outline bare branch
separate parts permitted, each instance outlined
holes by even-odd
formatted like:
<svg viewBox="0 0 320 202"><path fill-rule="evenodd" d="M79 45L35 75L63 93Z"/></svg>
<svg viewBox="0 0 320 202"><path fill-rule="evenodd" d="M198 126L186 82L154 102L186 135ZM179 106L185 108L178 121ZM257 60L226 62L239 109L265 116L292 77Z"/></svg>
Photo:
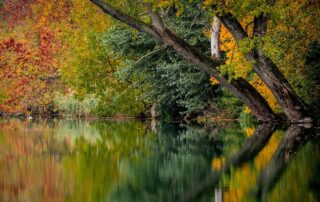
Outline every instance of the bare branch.
<svg viewBox="0 0 320 202"><path fill-rule="evenodd" d="M138 59L135 63L136 64L138 64L145 59L163 50L165 50L165 47L161 48L160 48L150 52Z"/></svg>

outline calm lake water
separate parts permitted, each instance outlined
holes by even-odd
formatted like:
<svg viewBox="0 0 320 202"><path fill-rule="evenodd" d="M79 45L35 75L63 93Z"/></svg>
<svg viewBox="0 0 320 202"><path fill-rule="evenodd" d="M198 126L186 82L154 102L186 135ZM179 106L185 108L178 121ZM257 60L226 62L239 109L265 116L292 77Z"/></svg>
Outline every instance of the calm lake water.
<svg viewBox="0 0 320 202"><path fill-rule="evenodd" d="M320 139L314 129L307 129L301 126L279 129L269 125L245 126L238 123L213 124L204 126L190 126L179 123L155 123L134 121L90 121L68 120L0 120L0 201L7 202L17 201L26 202L57 202L61 201L80 202L126 202L135 201L139 202L174 201L254 201L305 202L320 201Z"/></svg>

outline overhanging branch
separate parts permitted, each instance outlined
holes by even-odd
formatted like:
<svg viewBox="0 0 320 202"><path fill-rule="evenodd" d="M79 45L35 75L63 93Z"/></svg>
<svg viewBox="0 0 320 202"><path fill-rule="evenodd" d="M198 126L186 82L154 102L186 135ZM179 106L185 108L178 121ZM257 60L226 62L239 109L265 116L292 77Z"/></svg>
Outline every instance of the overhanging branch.
<svg viewBox="0 0 320 202"><path fill-rule="evenodd" d="M102 0L89 0L102 9L105 13L134 28L141 32L143 32L155 37L166 45L172 48L186 59L194 64L201 71L218 80L221 84L223 86L233 93L236 97L240 98L252 111L256 115L259 120L266 122L275 120L275 116L270 107L266 101L253 86L243 79L233 79L229 83L227 77L221 76L217 67L224 63L220 60L215 60L203 54L180 38L173 33L163 25L159 15L149 7L149 11L153 21L153 26L147 24L124 13L112 7L110 4L106 3Z"/></svg>
<svg viewBox="0 0 320 202"><path fill-rule="evenodd" d="M102 0L89 0L92 2L102 9L103 11L111 16L116 19L140 31L151 35L157 38L159 38L158 33L149 25L118 10L113 7L109 4L105 2Z"/></svg>

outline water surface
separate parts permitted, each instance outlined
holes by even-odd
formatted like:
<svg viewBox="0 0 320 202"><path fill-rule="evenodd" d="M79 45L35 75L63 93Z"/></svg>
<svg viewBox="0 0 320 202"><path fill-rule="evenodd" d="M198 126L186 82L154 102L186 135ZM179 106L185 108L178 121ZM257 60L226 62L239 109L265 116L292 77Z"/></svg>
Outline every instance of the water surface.
<svg viewBox="0 0 320 202"><path fill-rule="evenodd" d="M313 129L297 126L281 129L269 125L251 126L242 126L238 123L200 125L194 126L177 123L157 123L156 127L149 122L142 122L133 120L121 121L47 120L0 120L0 201L47 202L53 201L88 202L108 201L112 202L149 201L288 201L320 201L320 152L319 139Z"/></svg>

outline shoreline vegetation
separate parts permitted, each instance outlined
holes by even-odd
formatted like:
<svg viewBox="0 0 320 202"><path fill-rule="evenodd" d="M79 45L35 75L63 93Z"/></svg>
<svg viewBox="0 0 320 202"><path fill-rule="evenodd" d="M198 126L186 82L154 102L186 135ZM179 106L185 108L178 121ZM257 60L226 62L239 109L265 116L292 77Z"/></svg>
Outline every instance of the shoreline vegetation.
<svg viewBox="0 0 320 202"><path fill-rule="evenodd" d="M248 117L244 118L227 118L219 116L213 117L215 116L200 116L192 118L186 119L182 117L178 118L163 119L160 117L156 117L146 116L142 117L126 116L105 116L85 115L81 115L59 114L24 114L20 113L16 114L8 114L0 113L0 119L14 119L16 118L24 120L28 119L30 120L53 119L74 119L94 121L120 121L135 120L144 122L145 121L168 122L172 123L179 122L177 123L198 124L223 123L234 122L250 124L256 125L262 123L258 123L253 117L249 118ZM281 125L280 122L274 122L273 125Z"/></svg>
<svg viewBox="0 0 320 202"><path fill-rule="evenodd" d="M59 114L60 113L52 114L24 114L20 113L10 114L0 113L0 118L5 119L17 118L22 119L52 119L56 118L61 119L72 119L95 120L101 120L99 121L108 120L113 120L117 121L128 120L149 121L153 121L176 122L197 123L230 122L239 122L244 121L244 119L238 118L222 118L221 116L213 117L200 116L188 119L184 119L183 117L179 118L173 118L165 120L166 119L161 119L160 117L142 116L138 117L132 116L107 116L85 115L81 115ZM249 120L249 122L253 123L256 121L252 120Z"/></svg>

